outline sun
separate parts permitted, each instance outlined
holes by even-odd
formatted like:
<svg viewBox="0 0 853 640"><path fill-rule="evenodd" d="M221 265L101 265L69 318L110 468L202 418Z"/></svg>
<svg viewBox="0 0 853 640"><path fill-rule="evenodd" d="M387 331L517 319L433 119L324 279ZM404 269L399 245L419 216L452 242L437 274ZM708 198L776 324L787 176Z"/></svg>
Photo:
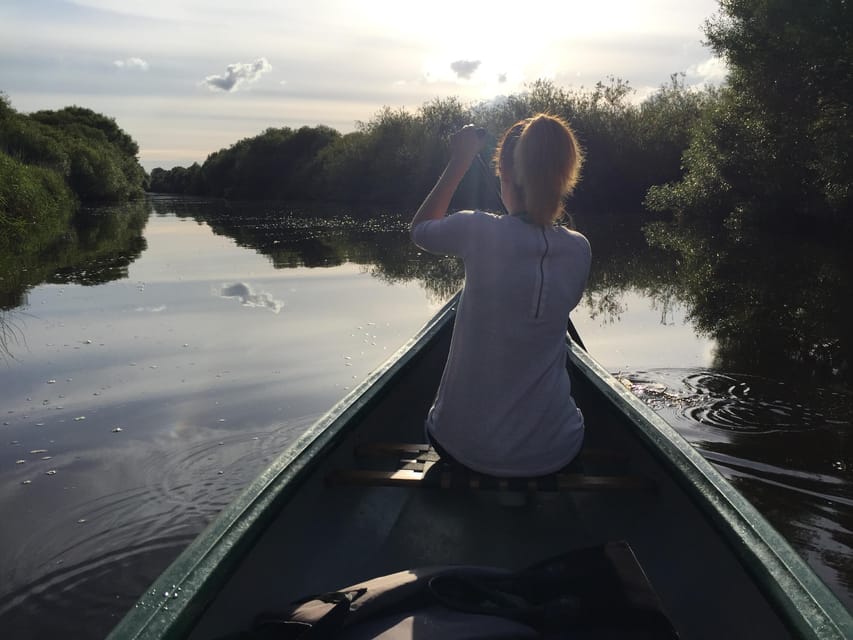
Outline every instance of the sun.
<svg viewBox="0 0 853 640"><path fill-rule="evenodd" d="M468 2L460 0L433 0L416 8L408 3L392 2L372 2L363 4L361 19L371 24L377 33L405 39L420 56L420 69L423 79L430 83L458 85L459 92L470 96L479 93L510 92L535 79L552 77L558 72L574 75L582 63L583 42L600 34L635 27L639 19L636 3L623 0L605 3L571 0L549 3L524 3L495 0L488 2Z"/></svg>

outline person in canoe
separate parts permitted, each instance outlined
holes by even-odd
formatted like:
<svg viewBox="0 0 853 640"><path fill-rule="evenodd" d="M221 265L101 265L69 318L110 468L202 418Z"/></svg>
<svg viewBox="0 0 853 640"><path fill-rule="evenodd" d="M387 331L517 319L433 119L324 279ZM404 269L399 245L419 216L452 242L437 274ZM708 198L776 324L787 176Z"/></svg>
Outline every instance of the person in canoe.
<svg viewBox="0 0 853 640"><path fill-rule="evenodd" d="M428 252L461 257L465 268L465 283L457 312L450 351L437 394L426 420L426 436L442 456L481 473L505 477L526 477L550 474L567 465L581 449L584 430L583 415L574 402L566 366L565 337L569 313L579 302L586 284L591 260L590 245L584 236L562 224L564 199L578 183L583 154L569 124L554 116L543 114L518 122L504 133L495 155L502 200L509 215L500 216L482 211L462 211L447 215L452 196L484 143L483 131L470 124L452 135L448 165L410 222L413 242Z"/></svg>

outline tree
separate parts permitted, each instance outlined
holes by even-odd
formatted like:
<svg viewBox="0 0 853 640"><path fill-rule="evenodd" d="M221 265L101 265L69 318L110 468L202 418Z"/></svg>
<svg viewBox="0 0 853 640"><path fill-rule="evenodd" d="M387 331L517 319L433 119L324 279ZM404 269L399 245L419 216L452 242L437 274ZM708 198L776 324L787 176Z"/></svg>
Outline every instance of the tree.
<svg viewBox="0 0 853 640"><path fill-rule="evenodd" d="M11 103L8 97L4 92L0 91L0 121L2 121L13 115L15 113L12 107L11 108Z"/></svg>
<svg viewBox="0 0 853 640"><path fill-rule="evenodd" d="M124 154L135 158L139 152L138 144L124 131L119 127L114 119L95 112L87 108L76 106L70 106L57 111L40 111L32 114L30 118L51 126L67 129L89 128L101 131L109 142L115 146Z"/></svg>
<svg viewBox="0 0 853 640"><path fill-rule="evenodd" d="M701 121L683 161L688 173L682 182L650 191L648 202L652 208L674 210L687 217L714 215L736 225L742 222L778 224L780 220L801 218L842 221L853 202L853 167L849 150L853 147L853 8L847 0L824 0L806 3L783 0L721 0L720 13L704 25L711 48L727 61L730 71L727 88L723 89L718 102Z"/></svg>

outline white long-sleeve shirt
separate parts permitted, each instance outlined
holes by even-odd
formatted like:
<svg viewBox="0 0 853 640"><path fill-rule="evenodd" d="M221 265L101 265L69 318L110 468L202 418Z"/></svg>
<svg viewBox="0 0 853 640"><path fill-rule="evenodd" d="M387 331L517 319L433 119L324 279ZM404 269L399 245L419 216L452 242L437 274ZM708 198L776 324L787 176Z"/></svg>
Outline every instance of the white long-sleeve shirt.
<svg viewBox="0 0 853 640"><path fill-rule="evenodd" d="M465 283L457 312L449 355L435 400L425 423L429 432L447 452L464 465L479 472L506 477L546 475L566 466L579 451L583 438L583 417L575 405L566 368L565 334L569 313L580 301L589 273L591 253L585 236L561 226L544 227L528 224L517 217L467 211L417 224L411 232L415 244L430 252L461 257L465 266Z"/></svg>

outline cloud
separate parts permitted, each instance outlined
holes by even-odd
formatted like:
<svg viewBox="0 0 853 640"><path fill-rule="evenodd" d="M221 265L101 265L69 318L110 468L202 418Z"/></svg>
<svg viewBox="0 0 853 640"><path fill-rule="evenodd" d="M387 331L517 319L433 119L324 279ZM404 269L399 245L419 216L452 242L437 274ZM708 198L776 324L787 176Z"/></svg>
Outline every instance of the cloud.
<svg viewBox="0 0 853 640"><path fill-rule="evenodd" d="M123 69L138 70L147 71L149 67L149 63L146 61L138 57L131 57L121 60L116 60L112 63L118 68Z"/></svg>
<svg viewBox="0 0 853 640"><path fill-rule="evenodd" d="M728 72L727 65L723 59L716 57L712 57L701 63L690 66L686 71L688 78L695 80L694 84L703 85L719 85L725 83Z"/></svg>
<svg viewBox="0 0 853 640"><path fill-rule="evenodd" d="M219 292L219 296L231 298L238 298L244 306L270 309L274 313L278 314L283 307L285 303L275 299L269 292L261 292L255 293L250 285L241 282L223 285Z"/></svg>
<svg viewBox="0 0 853 640"><path fill-rule="evenodd" d="M451 63L450 66L451 70L456 74L458 78L469 79L472 75L479 67L481 64L481 60L458 60Z"/></svg>
<svg viewBox="0 0 853 640"><path fill-rule="evenodd" d="M497 79L498 83L504 84L507 80L507 73L499 73Z"/></svg>
<svg viewBox="0 0 853 640"><path fill-rule="evenodd" d="M272 70L272 66L267 59L262 57L251 63L236 63L228 65L224 75L215 75L207 76L202 83L212 90L219 90L229 92L235 90L242 84L256 82L263 74Z"/></svg>

